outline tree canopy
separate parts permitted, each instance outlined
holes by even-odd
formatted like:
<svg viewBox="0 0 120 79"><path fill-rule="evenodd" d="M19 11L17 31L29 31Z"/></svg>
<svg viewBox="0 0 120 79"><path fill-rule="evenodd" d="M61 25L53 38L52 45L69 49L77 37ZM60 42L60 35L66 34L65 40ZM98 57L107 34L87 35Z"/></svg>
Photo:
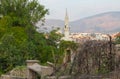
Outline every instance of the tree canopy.
<svg viewBox="0 0 120 79"><path fill-rule="evenodd" d="M39 33L36 31L35 24L39 21L44 21L45 19L45 15L48 14L48 9L47 9L36 0L0 0L0 74L3 73L4 73L10 70L14 67L19 65L23 65L25 64L25 60L30 59L36 59L41 60L42 58L41 53L45 48L46 50L45 46L47 46L46 40L43 33ZM44 53L46 53L45 51Z"/></svg>
<svg viewBox="0 0 120 79"><path fill-rule="evenodd" d="M45 9L45 7L43 5L39 4L40 3L36 0L0 0L0 15L4 16L2 17L7 16L8 16L12 19L13 23L12 21L12 26L20 26L24 27L28 24L31 24L36 25L34 24L41 20L42 21L44 21L45 17L44 19L45 14L48 14L48 9Z"/></svg>
<svg viewBox="0 0 120 79"><path fill-rule="evenodd" d="M18 66L25 65L25 61L29 59L35 59L39 60L42 64L46 63L48 61L53 62L61 62L63 58L64 49L66 49L66 47L70 47L69 45L75 46L74 45L72 41L72 43L68 42L62 42L61 40L62 34L57 33L58 29L53 30L49 33L40 33L36 31L35 24L39 21L43 21L43 23L45 19L45 15L48 14L48 9L47 9L36 0L0 0L0 75L9 71L15 67ZM62 47L63 44L63 49ZM57 58L56 60L54 59ZM58 60L59 58L59 61Z"/></svg>

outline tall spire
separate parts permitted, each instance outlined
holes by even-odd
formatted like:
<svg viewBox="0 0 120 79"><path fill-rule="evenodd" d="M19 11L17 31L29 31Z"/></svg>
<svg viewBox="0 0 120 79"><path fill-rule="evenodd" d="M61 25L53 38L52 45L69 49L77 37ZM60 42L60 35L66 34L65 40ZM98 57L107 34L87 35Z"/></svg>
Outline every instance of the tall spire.
<svg viewBox="0 0 120 79"><path fill-rule="evenodd" d="M67 10L66 8L65 20L65 21L64 34L65 38L68 39L69 37L70 31L69 24L69 20Z"/></svg>
<svg viewBox="0 0 120 79"><path fill-rule="evenodd" d="M68 26L69 19L67 11L67 7L66 9L66 13L65 18L65 26Z"/></svg>
<svg viewBox="0 0 120 79"><path fill-rule="evenodd" d="M68 19L68 15L67 8L66 9L66 17L65 15L66 19Z"/></svg>

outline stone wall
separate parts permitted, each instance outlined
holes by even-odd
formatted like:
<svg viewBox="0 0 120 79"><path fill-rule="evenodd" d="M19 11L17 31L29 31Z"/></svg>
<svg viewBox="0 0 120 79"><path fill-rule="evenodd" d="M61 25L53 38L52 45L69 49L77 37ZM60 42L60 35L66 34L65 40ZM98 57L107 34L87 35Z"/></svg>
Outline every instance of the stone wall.
<svg viewBox="0 0 120 79"><path fill-rule="evenodd" d="M20 66L16 68L14 68L14 69L10 71L10 76L18 77L27 78L27 67L24 67Z"/></svg>
<svg viewBox="0 0 120 79"><path fill-rule="evenodd" d="M1 78L0 79L11 79L10 75L1 75Z"/></svg>
<svg viewBox="0 0 120 79"><path fill-rule="evenodd" d="M37 60L27 60L26 62L27 64L26 68L22 69L18 70L20 69L13 69L10 73L9 75L3 75L2 74L1 79L36 79L38 74L39 75L41 76L41 79L45 78L43 77L49 75L52 73L53 73L53 68L51 67L45 66L41 66L39 63L38 65L39 61Z"/></svg>
<svg viewBox="0 0 120 79"><path fill-rule="evenodd" d="M46 79L71 79L71 76L61 76L59 77L53 76L49 77L44 78Z"/></svg>
<svg viewBox="0 0 120 79"><path fill-rule="evenodd" d="M43 66L37 63L40 61L34 60L27 60L27 66L28 70L27 74L28 72L27 76L28 74L27 78L30 79L36 79L36 75L40 75L41 77L41 79L44 79L44 76L51 75L53 72L53 68L52 67L44 66Z"/></svg>
<svg viewBox="0 0 120 79"><path fill-rule="evenodd" d="M16 77L11 77L11 79L26 79L28 78L24 78Z"/></svg>
<svg viewBox="0 0 120 79"><path fill-rule="evenodd" d="M27 78L15 77L8 75L2 75L0 79L27 79Z"/></svg>

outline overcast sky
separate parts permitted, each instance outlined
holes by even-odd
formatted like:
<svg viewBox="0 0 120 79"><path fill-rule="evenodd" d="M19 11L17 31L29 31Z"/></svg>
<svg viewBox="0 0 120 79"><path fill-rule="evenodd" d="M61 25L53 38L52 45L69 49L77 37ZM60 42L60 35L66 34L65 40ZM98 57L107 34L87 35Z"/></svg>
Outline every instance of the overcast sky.
<svg viewBox="0 0 120 79"><path fill-rule="evenodd" d="M120 0L39 0L40 3L44 5L48 10L49 8L50 15L46 16L47 19L59 19L63 20L65 15L65 12L66 8L67 8L69 16L69 20L71 21L79 19L90 16L101 13L112 11L120 11Z"/></svg>

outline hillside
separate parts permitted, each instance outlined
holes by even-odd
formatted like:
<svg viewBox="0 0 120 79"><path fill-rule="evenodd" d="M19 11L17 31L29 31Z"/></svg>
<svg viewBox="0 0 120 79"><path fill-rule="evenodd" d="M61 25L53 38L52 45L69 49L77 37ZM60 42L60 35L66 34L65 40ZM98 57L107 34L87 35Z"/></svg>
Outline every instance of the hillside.
<svg viewBox="0 0 120 79"><path fill-rule="evenodd" d="M103 13L88 17L81 19L75 21L69 22L70 26L72 32L99 32L108 33L120 31L120 12L105 12L107 13ZM47 20L46 21L46 22L44 26L49 29L54 26L54 27L58 27L63 28L64 26L64 21L60 20L51 19Z"/></svg>

